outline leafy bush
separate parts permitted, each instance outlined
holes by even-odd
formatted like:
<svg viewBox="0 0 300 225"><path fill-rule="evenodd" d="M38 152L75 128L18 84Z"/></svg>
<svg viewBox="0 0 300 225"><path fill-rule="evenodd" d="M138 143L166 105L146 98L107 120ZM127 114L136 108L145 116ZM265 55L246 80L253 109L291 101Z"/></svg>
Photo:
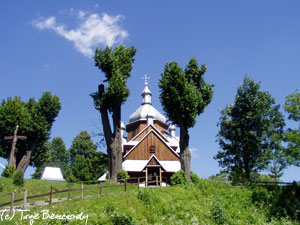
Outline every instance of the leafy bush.
<svg viewBox="0 0 300 225"><path fill-rule="evenodd" d="M132 217L123 213L119 213L115 212L111 215L111 220L114 225L135 225L136 223L134 222Z"/></svg>
<svg viewBox="0 0 300 225"><path fill-rule="evenodd" d="M150 204L150 195L148 191L144 190L140 190L138 193L137 198L143 202L143 203L147 205L148 204Z"/></svg>
<svg viewBox="0 0 300 225"><path fill-rule="evenodd" d="M7 165L2 173L2 177L11 178L12 178L16 170L15 166L13 165Z"/></svg>
<svg viewBox="0 0 300 225"><path fill-rule="evenodd" d="M186 175L183 170L181 170L175 173L171 176L171 185L186 184L188 183L188 179Z"/></svg>
<svg viewBox="0 0 300 225"><path fill-rule="evenodd" d="M120 180L121 183L125 182L125 179L131 178L130 177L127 172L128 171L122 170L121 169L117 176L117 179Z"/></svg>
<svg viewBox="0 0 300 225"><path fill-rule="evenodd" d="M13 183L14 185L23 187L24 185L23 173L21 171L17 171L14 175L13 179Z"/></svg>
<svg viewBox="0 0 300 225"><path fill-rule="evenodd" d="M293 185L285 186L281 186L273 185L262 187L257 187L253 189L252 194L252 202L257 203L265 208L270 218L275 216L279 218L286 217L290 217L291 219L300 221L300 184L294 183Z"/></svg>
<svg viewBox="0 0 300 225"><path fill-rule="evenodd" d="M214 202L212 208L212 214L213 218L217 225L218 224L225 224L226 222L226 220L224 214L224 208L221 203L222 202L216 201L218 202Z"/></svg>
<svg viewBox="0 0 300 225"><path fill-rule="evenodd" d="M300 183L293 182L295 184L284 187L279 187L281 188L277 190L279 191L274 192L273 196L272 196L275 202L272 204L271 213L273 215L279 216L280 217L284 217L288 216L293 219L296 220L300 221Z"/></svg>
<svg viewBox="0 0 300 225"><path fill-rule="evenodd" d="M191 176L191 182L195 184L196 185L200 184L201 180L198 175L194 173L191 171L190 178Z"/></svg>

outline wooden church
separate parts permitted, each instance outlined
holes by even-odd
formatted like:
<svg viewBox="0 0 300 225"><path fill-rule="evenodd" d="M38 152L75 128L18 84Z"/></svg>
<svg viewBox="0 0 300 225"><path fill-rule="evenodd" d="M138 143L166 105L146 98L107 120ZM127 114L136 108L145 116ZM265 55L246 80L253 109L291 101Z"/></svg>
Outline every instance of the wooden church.
<svg viewBox="0 0 300 225"><path fill-rule="evenodd" d="M126 128L122 122L122 133L123 141L122 145L123 155L122 169L127 171L130 177L145 177L145 185L154 184L153 180L158 180L159 185L165 185L165 179L161 178L170 178L172 174L180 170L181 168L180 160L179 137L175 137L175 126L166 124L166 118L154 108L151 102L152 94L148 87L147 77L145 77L145 87L142 93L143 100L141 105L129 118L129 122L126 126ZM127 133L127 138L124 138L125 129Z"/></svg>

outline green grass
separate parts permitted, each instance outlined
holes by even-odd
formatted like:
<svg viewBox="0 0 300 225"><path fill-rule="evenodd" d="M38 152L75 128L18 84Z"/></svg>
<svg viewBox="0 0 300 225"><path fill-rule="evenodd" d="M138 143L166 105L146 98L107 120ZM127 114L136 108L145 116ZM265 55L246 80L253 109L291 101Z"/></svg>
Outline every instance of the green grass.
<svg viewBox="0 0 300 225"><path fill-rule="evenodd" d="M30 210L31 216L35 213L42 217L41 210L46 209L50 212L60 215L67 214L79 214L88 215L88 224L96 225L99 224L235 224L291 224L299 224L286 218L270 218L266 216L264 208L257 207L251 202L252 191L244 187L234 187L228 184L204 180L201 180L198 185L174 186L162 188L144 188L139 191L133 188L124 193L124 188L119 189L115 188L108 188L101 197L96 194L93 198L79 199L75 199L56 204L49 205L44 207L36 207ZM32 224L85 224L85 221L74 220L70 221L64 220L45 219L39 218ZM20 214L17 214L12 221L1 221L0 224L29 224L29 220L20 220Z"/></svg>
<svg viewBox="0 0 300 225"><path fill-rule="evenodd" d="M0 187L3 187L0 192L0 196L4 194L12 192L17 191L14 198L18 199L23 197L23 192L17 192L26 188L27 190L28 196L36 195L40 194L49 193L52 185L53 187L53 192L61 190L65 190L69 188L67 182L51 181L40 180L36 179L28 180L24 180L24 187L13 186L12 179L4 178L0 178ZM124 191L124 186L116 187L104 187L113 184L106 182L102 183L102 187L103 185L102 194L114 193ZM99 195L99 188L96 189L84 190L84 196L93 195ZM40 197L32 199L28 199L27 202L29 203L37 201L45 201L49 200L49 196L43 196L45 197ZM68 191L63 193L53 194L53 198L66 198L68 195ZM0 204L2 203L9 202L11 197L10 195L0 197ZM77 191L72 191L70 197L76 197L81 196L81 190ZM88 184L84 183L84 188L95 187L99 187L99 183L93 184ZM80 182L75 184L71 184L70 189L81 188ZM138 188L133 186L127 186L128 191ZM19 205L23 203L22 201L15 204L15 205ZM4 206L7 207L9 206Z"/></svg>

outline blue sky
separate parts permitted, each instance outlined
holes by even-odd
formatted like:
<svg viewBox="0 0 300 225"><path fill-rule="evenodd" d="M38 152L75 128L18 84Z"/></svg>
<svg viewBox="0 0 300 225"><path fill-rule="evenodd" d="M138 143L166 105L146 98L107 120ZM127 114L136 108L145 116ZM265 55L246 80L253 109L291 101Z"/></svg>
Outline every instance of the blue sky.
<svg viewBox="0 0 300 225"><path fill-rule="evenodd" d="M134 67L128 82L131 94L122 109L122 119L126 125L130 115L138 108L142 100L143 81L141 77L145 74L150 76L149 86L153 94L152 103L162 113L159 97L158 81L166 62L176 61L184 68L192 56L196 57L200 63L205 63L207 67L205 78L206 82L215 84L213 100L204 113L200 115L194 128L190 129L190 146L193 151L192 170L204 178L217 173L220 169L213 157L219 149L216 139L218 129L217 124L220 114L218 110L233 102L237 88L241 83L245 74L249 75L257 82L261 81L261 89L270 92L278 104L283 104L285 97L299 87L300 68L299 64L300 54L300 1L295 1L198 1L124 1L120 0L106 1L37 1L30 0L26 1L0 1L0 25L1 29L0 42L0 98L5 99L11 96L20 95L25 102L30 97L38 98L47 90L60 97L62 109L53 127L51 137L61 136L69 148L74 137L82 130L96 133L101 127L99 112L95 110L89 94L97 90L97 85L104 80L103 74L95 67L91 57L96 47L103 48L107 45L113 46L120 44L137 48ZM300 168L292 167L285 171L284 181L300 180ZM298 127L295 123L287 121L288 127ZM30 169L27 176L34 170Z"/></svg>

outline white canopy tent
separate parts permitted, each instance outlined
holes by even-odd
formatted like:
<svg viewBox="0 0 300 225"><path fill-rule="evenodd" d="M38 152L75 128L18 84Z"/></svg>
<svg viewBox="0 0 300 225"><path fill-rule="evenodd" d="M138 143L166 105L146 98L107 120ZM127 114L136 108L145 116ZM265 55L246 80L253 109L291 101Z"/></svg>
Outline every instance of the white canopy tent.
<svg viewBox="0 0 300 225"><path fill-rule="evenodd" d="M106 181L107 179L106 180L107 173L105 173L97 180L100 181Z"/></svg>
<svg viewBox="0 0 300 225"><path fill-rule="evenodd" d="M42 174L41 179L42 180L46 180L61 181L65 181L61 172L61 169L57 167L45 167L45 168Z"/></svg>

